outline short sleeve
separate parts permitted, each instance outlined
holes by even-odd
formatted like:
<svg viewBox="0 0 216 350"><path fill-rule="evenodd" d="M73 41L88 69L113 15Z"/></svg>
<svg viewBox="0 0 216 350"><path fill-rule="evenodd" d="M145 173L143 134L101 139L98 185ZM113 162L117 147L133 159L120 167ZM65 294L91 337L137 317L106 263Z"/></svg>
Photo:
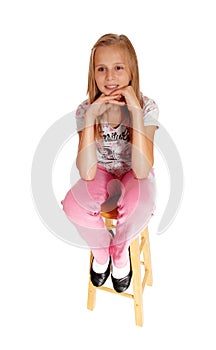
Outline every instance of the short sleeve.
<svg viewBox="0 0 216 350"><path fill-rule="evenodd" d="M90 101L86 100L79 105L76 111L76 116L75 114L77 130L78 132L83 130L84 126L85 115L87 110L89 106L89 102Z"/></svg>
<svg viewBox="0 0 216 350"><path fill-rule="evenodd" d="M143 107L144 125L146 126L155 125L158 129L159 125L158 119L159 117L159 110L157 105L154 100L147 98L149 97L143 96L142 95L143 101Z"/></svg>

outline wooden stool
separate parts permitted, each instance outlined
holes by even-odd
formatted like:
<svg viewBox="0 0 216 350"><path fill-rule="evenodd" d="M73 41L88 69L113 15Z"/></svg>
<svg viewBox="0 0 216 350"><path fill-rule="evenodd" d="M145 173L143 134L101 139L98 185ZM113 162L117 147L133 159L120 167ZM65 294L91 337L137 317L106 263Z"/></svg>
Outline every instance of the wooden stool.
<svg viewBox="0 0 216 350"><path fill-rule="evenodd" d="M106 287L107 286L96 287L91 283L90 276L89 278L87 307L89 310L93 310L95 306L96 296L96 289L98 289L116 294L130 298L134 300L135 323L139 326L143 326L143 300L142 295L146 284L152 287L152 272L149 240L148 227L146 227L140 234L140 235L133 240L130 245L130 250L132 270L133 293L131 294L123 292L118 294L114 289ZM105 218L105 223L108 230L115 228L113 221L117 219L117 211L115 208L113 211L107 212L101 212L101 216ZM141 266L142 264L144 267L144 276L142 279ZM90 268L92 262L93 256L91 251L90 254Z"/></svg>

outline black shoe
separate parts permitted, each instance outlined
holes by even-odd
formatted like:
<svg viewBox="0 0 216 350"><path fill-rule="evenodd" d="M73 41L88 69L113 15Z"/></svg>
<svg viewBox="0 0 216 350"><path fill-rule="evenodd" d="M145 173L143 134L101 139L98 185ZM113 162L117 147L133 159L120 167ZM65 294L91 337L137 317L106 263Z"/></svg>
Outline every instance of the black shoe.
<svg viewBox="0 0 216 350"><path fill-rule="evenodd" d="M103 273L97 273L93 270L92 265L90 271L91 281L94 286L99 287L103 285L109 276L110 272L111 259L110 258L109 264L106 271Z"/></svg>
<svg viewBox="0 0 216 350"><path fill-rule="evenodd" d="M111 274L111 277L113 285L114 290L119 293L124 292L129 286L131 281L132 275L132 270L130 270L130 272L125 277L118 279L114 278Z"/></svg>

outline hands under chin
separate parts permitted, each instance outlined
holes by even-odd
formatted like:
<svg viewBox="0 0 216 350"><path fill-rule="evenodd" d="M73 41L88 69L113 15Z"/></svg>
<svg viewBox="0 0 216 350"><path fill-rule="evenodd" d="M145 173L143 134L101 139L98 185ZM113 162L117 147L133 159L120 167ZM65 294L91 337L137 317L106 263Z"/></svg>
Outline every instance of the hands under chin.
<svg viewBox="0 0 216 350"><path fill-rule="evenodd" d="M121 103L123 105L127 105L128 108L130 112L135 112L133 111L141 110L141 106L139 101L132 86L129 85L118 89L114 91L109 95L111 97L112 95L117 103Z"/></svg>

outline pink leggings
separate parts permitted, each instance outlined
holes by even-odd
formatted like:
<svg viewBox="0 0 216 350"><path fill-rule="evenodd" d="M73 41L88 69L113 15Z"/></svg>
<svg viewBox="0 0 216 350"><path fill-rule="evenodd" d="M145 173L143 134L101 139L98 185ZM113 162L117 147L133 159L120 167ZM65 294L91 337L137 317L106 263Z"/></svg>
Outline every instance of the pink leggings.
<svg viewBox="0 0 216 350"><path fill-rule="evenodd" d="M64 211L68 218L75 226L81 236L92 250L94 257L98 263L105 264L110 255L115 266L120 268L125 266L128 261L128 250L131 240L139 234L147 225L155 209L155 182L153 168L150 172L148 178L140 180L136 179L131 170L120 178L108 173L104 167L98 166L96 175L94 179L90 181L86 181L81 179L68 191L65 198L62 202ZM106 201L106 211L109 211L117 207L118 213L116 229L116 233L114 237L108 231L100 214L101 206Z"/></svg>

